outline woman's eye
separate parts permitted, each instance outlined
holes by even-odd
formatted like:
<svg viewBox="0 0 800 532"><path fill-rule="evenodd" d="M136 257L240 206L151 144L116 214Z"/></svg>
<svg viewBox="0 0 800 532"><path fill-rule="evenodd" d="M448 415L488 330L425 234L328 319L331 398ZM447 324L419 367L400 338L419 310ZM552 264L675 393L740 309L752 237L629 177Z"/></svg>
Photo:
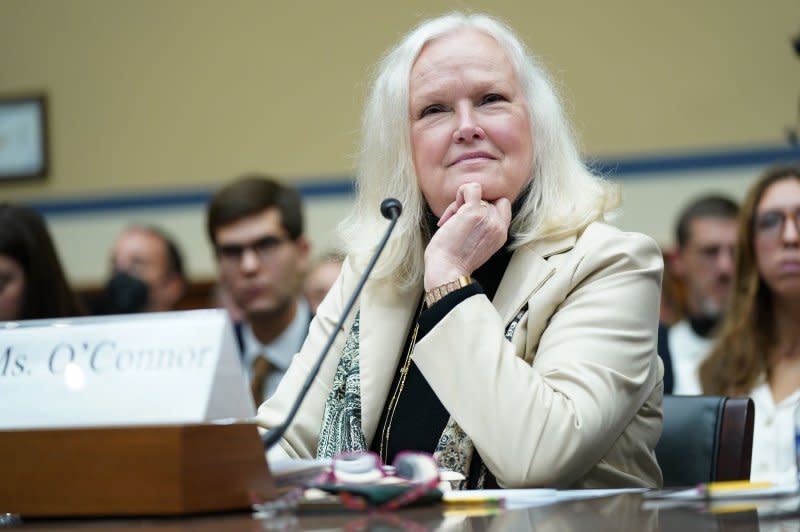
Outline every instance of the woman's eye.
<svg viewBox="0 0 800 532"><path fill-rule="evenodd" d="M444 107L439 104L434 104L426 107L421 111L420 116L421 118L426 116L444 111Z"/></svg>
<svg viewBox="0 0 800 532"><path fill-rule="evenodd" d="M783 213L775 211L769 211L758 217L756 225L760 229L772 229L779 226L783 221Z"/></svg>
<svg viewBox="0 0 800 532"><path fill-rule="evenodd" d="M483 104L488 104L503 101L505 101L505 99L502 95L494 93L490 93L482 97L481 102Z"/></svg>

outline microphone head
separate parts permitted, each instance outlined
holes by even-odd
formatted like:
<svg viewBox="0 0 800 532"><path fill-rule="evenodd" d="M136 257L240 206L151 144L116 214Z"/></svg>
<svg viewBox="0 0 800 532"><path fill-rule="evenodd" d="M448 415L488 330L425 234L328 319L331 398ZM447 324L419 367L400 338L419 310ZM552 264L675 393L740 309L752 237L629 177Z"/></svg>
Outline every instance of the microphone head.
<svg viewBox="0 0 800 532"><path fill-rule="evenodd" d="M394 219L399 217L402 211L402 205L400 201L394 198L386 198L381 202L380 209L381 213L385 218L390 219Z"/></svg>

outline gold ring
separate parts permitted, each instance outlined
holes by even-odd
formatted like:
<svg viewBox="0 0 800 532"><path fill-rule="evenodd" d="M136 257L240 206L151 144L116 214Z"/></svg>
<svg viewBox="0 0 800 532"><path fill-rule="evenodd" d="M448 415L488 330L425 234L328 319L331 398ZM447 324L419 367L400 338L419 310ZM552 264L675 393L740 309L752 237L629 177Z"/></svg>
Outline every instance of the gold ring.
<svg viewBox="0 0 800 532"><path fill-rule="evenodd" d="M483 200L481 200L480 203L481 206L484 207L488 208L489 207L489 203L487 201Z"/></svg>

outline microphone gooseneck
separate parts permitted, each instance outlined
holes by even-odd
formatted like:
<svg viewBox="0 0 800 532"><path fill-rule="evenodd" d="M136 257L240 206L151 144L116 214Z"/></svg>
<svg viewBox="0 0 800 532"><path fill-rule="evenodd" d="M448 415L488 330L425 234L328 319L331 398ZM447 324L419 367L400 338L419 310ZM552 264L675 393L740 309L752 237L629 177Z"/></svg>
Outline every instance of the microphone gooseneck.
<svg viewBox="0 0 800 532"><path fill-rule="evenodd" d="M363 273L354 291L347 302L339 320L328 339L314 366L312 367L304 384L284 421L266 433L263 438L264 448L269 449L281 439L292 422L320 369L322 364L338 333L342 328L369 276L385 246L393 230L402 211L402 204L398 199L388 198L381 202L380 210L382 215L391 221L372 258Z"/></svg>

